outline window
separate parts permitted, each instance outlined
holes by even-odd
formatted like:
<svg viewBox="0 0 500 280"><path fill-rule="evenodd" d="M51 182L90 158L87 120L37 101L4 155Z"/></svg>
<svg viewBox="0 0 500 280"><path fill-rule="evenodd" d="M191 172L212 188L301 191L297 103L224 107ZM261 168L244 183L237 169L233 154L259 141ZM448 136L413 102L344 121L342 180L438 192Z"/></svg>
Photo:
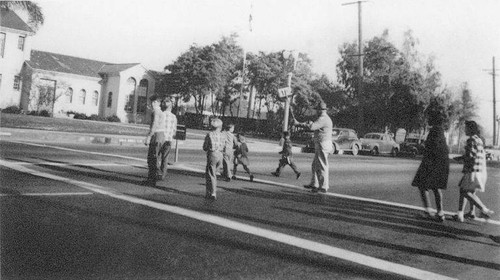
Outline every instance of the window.
<svg viewBox="0 0 500 280"><path fill-rule="evenodd" d="M14 82L13 89L16 90L20 90L21 77L16 75L15 77L14 75Z"/></svg>
<svg viewBox="0 0 500 280"><path fill-rule="evenodd" d="M126 101L124 109L127 112L132 112L134 104L134 96L133 94L129 94L126 98Z"/></svg>
<svg viewBox="0 0 500 280"><path fill-rule="evenodd" d="M23 50L24 50L25 38L24 36L19 36L18 41L18 49Z"/></svg>
<svg viewBox="0 0 500 280"><path fill-rule="evenodd" d="M137 113L146 113L147 105L147 100L146 96L139 96L138 98L138 102Z"/></svg>
<svg viewBox="0 0 500 280"><path fill-rule="evenodd" d="M67 101L67 103L72 103L73 101L73 89L70 87L69 87L66 93Z"/></svg>
<svg viewBox="0 0 500 280"><path fill-rule="evenodd" d="M4 57L5 43L6 37L6 33L0 33L0 57Z"/></svg>
<svg viewBox="0 0 500 280"><path fill-rule="evenodd" d="M86 100L86 92L83 88L80 92L80 97L79 95L80 101L80 103L84 105Z"/></svg>
<svg viewBox="0 0 500 280"><path fill-rule="evenodd" d="M112 99L113 93L111 92L108 93L107 107L110 108L112 105Z"/></svg>
<svg viewBox="0 0 500 280"><path fill-rule="evenodd" d="M98 105L98 98L99 94L96 90L95 92L94 90L92 98L93 102L93 105L96 106Z"/></svg>

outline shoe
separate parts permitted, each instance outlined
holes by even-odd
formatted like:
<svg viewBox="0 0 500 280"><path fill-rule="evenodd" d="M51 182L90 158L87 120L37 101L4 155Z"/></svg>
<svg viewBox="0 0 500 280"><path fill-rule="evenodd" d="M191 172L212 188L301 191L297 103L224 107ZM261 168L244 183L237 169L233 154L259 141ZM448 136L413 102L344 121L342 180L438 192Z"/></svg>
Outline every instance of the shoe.
<svg viewBox="0 0 500 280"><path fill-rule="evenodd" d="M301 175L300 171L299 173L296 174L296 179L299 179Z"/></svg>
<svg viewBox="0 0 500 280"><path fill-rule="evenodd" d="M454 215L453 218L454 220L460 222L464 222L464 217L459 215Z"/></svg>
<svg viewBox="0 0 500 280"><path fill-rule="evenodd" d="M250 175L250 182L253 182L254 178L254 175Z"/></svg>
<svg viewBox="0 0 500 280"><path fill-rule="evenodd" d="M440 222L444 222L445 220L445 216L444 214L442 215L435 215L434 219L436 220L434 221Z"/></svg>
<svg viewBox="0 0 500 280"><path fill-rule="evenodd" d="M494 211L488 210L483 210L485 211L481 211L479 215L480 218L489 219L492 217L490 216L494 214Z"/></svg>
<svg viewBox="0 0 500 280"><path fill-rule="evenodd" d="M236 180L237 179L235 175L234 174L231 178L231 179Z"/></svg>
<svg viewBox="0 0 500 280"><path fill-rule="evenodd" d="M277 177L281 176L275 172L272 172L271 174L276 177Z"/></svg>
<svg viewBox="0 0 500 280"><path fill-rule="evenodd" d="M313 188L311 191L314 193L318 193L318 192L322 193L326 193L327 191L326 189L322 188Z"/></svg>
<svg viewBox="0 0 500 280"><path fill-rule="evenodd" d="M304 185L303 187L307 189L315 189L315 187L310 185Z"/></svg>
<svg viewBox="0 0 500 280"><path fill-rule="evenodd" d="M464 218L470 220L474 220L476 217L477 216L473 213L469 212L470 213L466 213L464 216Z"/></svg>
<svg viewBox="0 0 500 280"><path fill-rule="evenodd" d="M216 200L216 195L214 194L209 195L211 194L207 194L205 197L206 199L214 201Z"/></svg>
<svg viewBox="0 0 500 280"><path fill-rule="evenodd" d="M231 178L229 177L224 177L224 179L226 182L230 182L231 180Z"/></svg>

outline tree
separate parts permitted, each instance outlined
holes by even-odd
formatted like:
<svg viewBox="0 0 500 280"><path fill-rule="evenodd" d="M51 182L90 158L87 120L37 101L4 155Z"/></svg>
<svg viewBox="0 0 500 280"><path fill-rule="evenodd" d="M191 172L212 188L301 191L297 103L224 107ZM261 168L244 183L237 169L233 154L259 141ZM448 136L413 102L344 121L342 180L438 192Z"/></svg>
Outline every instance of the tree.
<svg viewBox="0 0 500 280"><path fill-rule="evenodd" d="M454 114L453 118L455 121L455 127L458 131L458 136L459 150L460 146L461 138L464 133L465 121L473 118L477 116L476 112L478 107L476 103L472 100L471 92L466 81L461 85L460 92L460 97L459 101L455 103L455 107L453 109Z"/></svg>
<svg viewBox="0 0 500 280"><path fill-rule="evenodd" d="M41 7L36 3L29 1L0 1L0 9L13 10L20 10L26 12L28 16L28 23L35 31L38 30L39 26L44 24L44 16Z"/></svg>

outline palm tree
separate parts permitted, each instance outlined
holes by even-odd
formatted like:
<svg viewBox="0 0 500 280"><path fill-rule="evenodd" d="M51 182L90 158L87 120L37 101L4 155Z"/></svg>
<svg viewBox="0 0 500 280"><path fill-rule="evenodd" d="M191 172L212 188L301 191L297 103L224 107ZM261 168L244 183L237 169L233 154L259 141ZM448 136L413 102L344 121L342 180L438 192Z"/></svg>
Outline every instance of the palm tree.
<svg viewBox="0 0 500 280"><path fill-rule="evenodd" d="M0 1L0 9L13 10L20 10L25 11L28 15L28 24L36 31L40 25L43 25L44 21L44 16L41 7L36 3L29 1Z"/></svg>

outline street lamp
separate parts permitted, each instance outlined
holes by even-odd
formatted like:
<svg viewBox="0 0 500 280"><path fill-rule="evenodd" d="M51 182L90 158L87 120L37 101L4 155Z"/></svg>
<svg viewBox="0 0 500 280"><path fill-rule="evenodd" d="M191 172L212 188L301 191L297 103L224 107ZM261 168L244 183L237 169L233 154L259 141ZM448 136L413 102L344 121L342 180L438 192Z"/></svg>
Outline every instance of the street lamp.
<svg viewBox="0 0 500 280"><path fill-rule="evenodd" d="M284 115L283 128L283 132L288 131L288 124L290 105L291 88L291 84L293 73L294 70L298 61L298 53L292 50L284 50L282 53L283 58L285 63L285 67L288 71L287 77L288 75L287 89L289 93L285 91L285 104Z"/></svg>

